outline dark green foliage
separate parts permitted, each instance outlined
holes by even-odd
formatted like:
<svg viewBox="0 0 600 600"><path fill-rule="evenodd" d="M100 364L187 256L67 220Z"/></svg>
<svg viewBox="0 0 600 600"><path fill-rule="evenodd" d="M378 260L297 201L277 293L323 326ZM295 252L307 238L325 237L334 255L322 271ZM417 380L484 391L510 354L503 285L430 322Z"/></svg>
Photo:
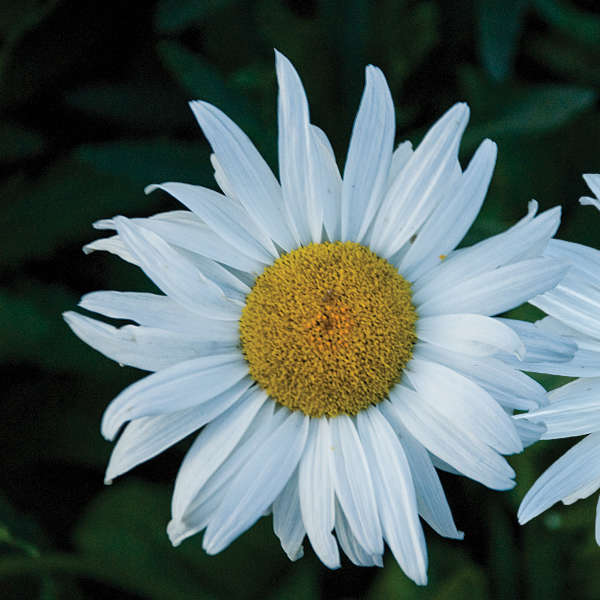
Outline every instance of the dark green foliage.
<svg viewBox="0 0 600 600"><path fill-rule="evenodd" d="M291 58L303 78L311 105L311 119L328 132L342 168L367 63L379 65L388 77L397 108L398 142L407 138L417 142L434 119L457 100L469 101L473 113L460 155L465 165L483 137L499 142L499 159L488 199L465 244L499 232L525 213L528 199L535 197L543 208L563 204L562 237L600 247L600 215L576 202L587 191L580 174L600 171L600 9L592 0L460 0L300 1L292 0L162 0L132 3L86 0L7 0L0 11L0 188L3 204L0 220L0 354L3 389L3 415L0 433L0 597L10 599L222 599L397 598L402 600L599 598L599 550L593 540L594 499L554 508L522 529L516 523L516 509L528 486L571 442L542 443L511 459L519 477L517 489L501 494L452 476L442 476L464 542L443 540L427 528L430 585L424 589L413 586L388 554L383 569L358 569L346 562L339 572L328 572L307 547L304 559L291 564L280 549L268 516L216 558L203 553L199 535L173 550L165 534L173 481L187 440L104 489L101 481L111 446L97 432L103 408L125 386L141 376L139 371L120 367L88 348L70 333L59 314L75 307L80 294L97 289L152 290L152 285L136 269L108 255L83 256L80 246L105 233L92 230L91 222L118 214L141 216L178 207L163 194L143 195L146 184L172 180L214 186L208 146L185 102L190 99L209 100L237 120L276 169L276 93L273 46ZM514 314L533 321L540 313L524 307ZM564 380L547 376L542 383L553 388Z"/></svg>

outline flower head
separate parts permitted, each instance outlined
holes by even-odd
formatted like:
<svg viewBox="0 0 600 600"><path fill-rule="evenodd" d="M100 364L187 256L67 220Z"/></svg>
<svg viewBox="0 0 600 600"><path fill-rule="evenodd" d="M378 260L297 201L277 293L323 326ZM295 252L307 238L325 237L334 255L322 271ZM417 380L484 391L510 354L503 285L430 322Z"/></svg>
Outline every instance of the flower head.
<svg viewBox="0 0 600 600"><path fill-rule="evenodd" d="M278 53L279 182L246 135L218 109L201 101L190 105L213 149L214 175L224 194L193 185L172 182L148 187L167 191L189 209L134 220L120 216L97 224L118 234L89 244L87 250L106 249L139 266L165 294L98 292L86 295L80 305L87 310L139 323L117 328L74 313L64 315L72 328L84 341L121 363L156 372L124 390L106 409L101 432L112 441L124 425L105 475L109 481L201 428L177 475L168 534L174 544L203 529L206 552L218 553L263 515L272 512L274 529L290 559L300 558L305 535L322 562L332 569L340 565L339 545L355 565L381 565L385 541L408 576L421 585L426 582L427 556L419 515L443 536L460 538L434 466L454 470L497 490L512 488L514 473L502 455L521 451L543 428L511 419L512 410L538 407L545 391L510 362L526 355L536 340L527 323L492 317L553 288L565 273L565 263L541 254L560 223L559 208L536 216L536 202L522 220L507 231L468 248L455 250L481 208L495 164L496 145L485 139L463 172L458 160L459 143L470 113L466 104L456 104L430 130L415 150L406 141L393 150L395 131L392 98L381 70L369 66L342 177L325 133L310 122L306 97L297 73L287 59ZM568 344L560 357L573 355Z"/></svg>
<svg viewBox="0 0 600 600"><path fill-rule="evenodd" d="M537 323L540 330L561 337L562 341L576 344L577 350L573 358L563 364L544 363L535 365L533 370L580 378L550 392L547 405L519 416L547 427L541 439L553 439L587 435L543 473L527 493L519 509L519 521L524 524L560 500L566 505L589 496L600 488L600 251L579 244L552 239L546 250L546 255L568 261L571 267L567 275L556 288L533 300L533 304L549 315ZM600 175L583 175L596 198L583 197L580 204L600 207ZM596 517L596 541L600 546L600 509Z"/></svg>

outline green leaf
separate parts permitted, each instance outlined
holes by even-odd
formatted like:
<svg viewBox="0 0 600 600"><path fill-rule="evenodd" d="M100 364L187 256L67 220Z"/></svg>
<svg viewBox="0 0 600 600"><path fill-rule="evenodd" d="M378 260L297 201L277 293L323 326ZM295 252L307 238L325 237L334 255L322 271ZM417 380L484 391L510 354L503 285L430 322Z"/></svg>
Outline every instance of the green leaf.
<svg viewBox="0 0 600 600"><path fill-rule="evenodd" d="M75 543L83 557L122 580L129 589L153 599L174 598L263 598L272 590L273 582L285 576L293 567L281 550L272 531L270 520L264 519L222 553L212 557L203 552L198 535L187 541L179 548L173 548L167 538L165 526L170 514L169 507L170 491L160 485L129 481L115 484L97 497L92 503L75 532Z"/></svg>
<svg viewBox="0 0 600 600"><path fill-rule="evenodd" d="M142 184L133 185L126 179L103 173L75 158L68 158L59 161L47 169L40 178L30 183L17 175L0 186L0 192L5 199L3 211L0 216L0 228L4 234L0 238L0 265L13 270L20 262L33 259L50 259L56 247L79 240L89 240L99 236L90 228L93 221L120 213L129 214L142 209L146 215L158 206L158 200L144 195ZM115 170L127 173L131 168L125 161ZM156 179L148 177L144 183L148 183ZM163 161L168 162L169 157L165 155ZM133 159L129 153L129 158L133 163Z"/></svg>
<svg viewBox="0 0 600 600"><path fill-rule="evenodd" d="M154 22L155 28L157 32L167 34L179 33L192 26L202 21L220 9L235 3L237 0L204 0L201 2L197 0L160 0L157 5Z"/></svg>
<svg viewBox="0 0 600 600"><path fill-rule="evenodd" d="M193 127L193 118L185 102L176 91L164 85L134 82L123 84L96 83L67 94L66 98L69 105L92 116L146 131L170 131L184 126Z"/></svg>
<svg viewBox="0 0 600 600"><path fill-rule="evenodd" d="M576 86L553 84L522 86L500 86L487 84L478 72L465 68L461 73L461 81L464 95L472 105L474 122L467 130L464 137L464 147L470 149L477 145L484 137L499 138L510 136L524 137L556 130L583 112L591 108L599 95L593 90Z"/></svg>
<svg viewBox="0 0 600 600"><path fill-rule="evenodd" d="M530 35L525 41L525 52L536 61L551 71L557 76L575 83L596 88L600 87L600 70L597 66L600 62L600 46L591 47L584 45L580 40L569 38L564 34L552 35L547 34L543 35Z"/></svg>
<svg viewBox="0 0 600 600"><path fill-rule="evenodd" d="M574 7L573 5L557 0L533 0L534 5L542 18L564 34L571 37L576 40L595 46L600 45L600 17L592 12L586 12Z"/></svg>
<svg viewBox="0 0 600 600"><path fill-rule="evenodd" d="M491 78L497 81L504 81L511 73L518 40L522 28L528 0L481 0L475 3L478 40L478 49L481 62Z"/></svg>
<svg viewBox="0 0 600 600"><path fill-rule="evenodd" d="M467 597L471 600L488 600L489 596L485 575L481 569L460 550L456 546L456 542L437 539L433 543L429 543L430 564L428 576L429 582L427 587L419 587L408 579L391 555L387 557L385 568L377 575L367 597L371 600L378 600L382 598L393 600L450 600Z"/></svg>
<svg viewBox="0 0 600 600"><path fill-rule="evenodd" d="M103 571L111 573L129 590L155 600L175 598L199 600L212 597L207 591L197 573L189 568L169 543L165 530L165 524L169 514L169 495L166 489L159 485L136 483L130 481L106 490L95 498L75 530L75 545L84 558L95 563Z"/></svg>
<svg viewBox="0 0 600 600"><path fill-rule="evenodd" d="M125 141L83 145L75 150L74 156L100 173L118 178L139 189L143 200L143 189L146 185L167 181L177 181L205 185L209 184L215 186L212 182L208 148L199 141L195 143L177 141L165 139L150 139L139 141ZM131 210L126 204L121 203L121 210Z"/></svg>
<svg viewBox="0 0 600 600"><path fill-rule="evenodd" d="M226 81L215 67L199 55L189 51L177 42L163 41L156 46L158 53L165 67L190 95L192 99L199 99L207 101L215 105L232 119L252 138L260 138L262 133L262 126L244 97L237 93Z"/></svg>
<svg viewBox="0 0 600 600"><path fill-rule="evenodd" d="M39 154L44 150L45 142L42 136L36 132L27 129L16 123L5 121L0 123L0 161L5 162L11 162L25 158L30 158Z"/></svg>

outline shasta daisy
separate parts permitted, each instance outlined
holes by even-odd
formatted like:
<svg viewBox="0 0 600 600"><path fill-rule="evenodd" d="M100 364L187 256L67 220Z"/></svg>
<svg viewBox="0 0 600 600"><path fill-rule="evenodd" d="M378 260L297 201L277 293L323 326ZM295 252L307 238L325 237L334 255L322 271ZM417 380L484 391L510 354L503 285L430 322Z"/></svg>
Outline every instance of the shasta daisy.
<svg viewBox="0 0 600 600"><path fill-rule="evenodd" d="M528 356L531 324L493 317L553 288L566 272L565 262L541 254L560 223L558 207L536 216L537 206L533 201L527 215L509 230L470 247L455 250L481 208L496 160L496 144L485 139L463 172L458 159L459 144L470 113L466 104L456 104L432 127L415 150L408 141L394 149L394 106L382 71L370 65L342 176L325 133L310 122L308 104L299 76L285 57L277 53L279 140L279 182L246 135L217 108L199 100L190 105L212 148L215 177L223 193L179 182L149 186L167 192L189 209L136 220L120 216L97 223L99 229L115 229L116 235L90 243L85 250L107 250L140 267L165 295L130 292L94 292L83 297L80 307L109 317L136 322L118 328L70 311L64 317L78 337L117 362L155 372L124 390L106 409L101 433L112 441L122 430L106 472L108 482L199 429L177 475L168 533L174 545L204 529L203 547L211 554L219 552L264 514L272 513L275 532L290 559L300 558L305 536L325 566L340 566L339 546L355 565L381 565L385 541L407 575L420 585L426 583L427 554L419 515L442 536L460 538L434 467L456 471L496 490L512 488L514 472L502 455L521 451L544 428L511 418L513 410L536 408L544 399L544 390L510 361ZM551 360L570 359L572 348L567 345L551 352Z"/></svg>

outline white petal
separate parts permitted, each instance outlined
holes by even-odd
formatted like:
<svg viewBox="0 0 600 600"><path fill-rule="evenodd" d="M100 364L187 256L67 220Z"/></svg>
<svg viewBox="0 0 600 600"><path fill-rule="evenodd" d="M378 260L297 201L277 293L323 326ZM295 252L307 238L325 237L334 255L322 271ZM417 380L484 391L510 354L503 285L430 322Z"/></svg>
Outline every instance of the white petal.
<svg viewBox="0 0 600 600"><path fill-rule="evenodd" d="M196 439L186 454L178 473L172 500L172 514L175 519L181 518L194 498L211 476L227 458L250 426L259 411L264 404L267 398L266 392L257 386L253 386L244 396L243 400L228 410L218 418L208 424Z"/></svg>
<svg viewBox="0 0 600 600"><path fill-rule="evenodd" d="M315 552L322 562L329 568L334 569L340 567L339 553L336 541L331 532L334 526L335 515L334 508L334 494L332 478L330 471L329 460L331 441L328 418L311 419L309 435L305 449L299 465L299 493L302 518L308 536Z"/></svg>
<svg viewBox="0 0 600 600"><path fill-rule="evenodd" d="M416 325L416 332L419 339L444 348L450 350L473 356L487 356L493 354L499 350L522 357L525 353L525 347L515 332L503 323L495 319L477 314L446 314L420 318Z"/></svg>
<svg viewBox="0 0 600 600"><path fill-rule="evenodd" d="M419 585L425 585L427 581L427 556L423 532L419 521L415 491L408 461L400 441L377 407L371 407L357 415L357 428L369 465L384 538L398 563L407 575Z"/></svg>
<svg viewBox="0 0 600 600"><path fill-rule="evenodd" d="M254 455L250 457L244 469L238 472L229 486L225 498L209 521L203 541L203 546L208 554L218 553L226 547L237 537L257 520L272 503L285 486L295 470L304 448L308 431L309 417L303 415L299 412L292 412L286 419L264 442Z"/></svg>
<svg viewBox="0 0 600 600"><path fill-rule="evenodd" d="M234 321L228 321L206 318L187 310L168 297L155 294L139 292L98 291L84 295L78 305L84 309L117 319L127 319L148 327L162 329L195 337L200 340L213 340L235 344L239 341L238 323Z"/></svg>
<svg viewBox="0 0 600 600"><path fill-rule="evenodd" d="M94 251L106 251L117 256L126 261L137 266L138 262L136 258L129 250L118 234L110 237L101 238L85 245L83 248L84 254L89 254Z"/></svg>
<svg viewBox="0 0 600 600"><path fill-rule="evenodd" d="M502 360L522 370L529 370L529 363L544 362L564 362L572 359L577 349L577 345L572 339L547 332L532 323L513 319L501 318L497 320L514 330L525 345L526 352L522 360L515 360L510 356L502 356Z"/></svg>
<svg viewBox="0 0 600 600"><path fill-rule="evenodd" d="M438 314L463 312L493 315L507 311L554 287L563 277L569 266L548 258L536 258L523 261L489 271L467 280L446 288L416 307L421 316L428 316Z"/></svg>
<svg viewBox="0 0 600 600"><path fill-rule="evenodd" d="M540 440L547 428L542 424L538 423L534 423L525 419L516 420L516 416L514 416L516 429L523 444L524 448L526 448Z"/></svg>
<svg viewBox="0 0 600 600"><path fill-rule="evenodd" d="M204 276L218 286L229 299L236 301L244 305L247 294L250 293L250 287L234 274L227 268L213 260L187 250L181 249L180 251L184 257L188 259Z"/></svg>
<svg viewBox="0 0 600 600"><path fill-rule="evenodd" d="M540 423L546 426L546 432L542 434L542 439L553 439L583 435L600 430L600 378L584 378L573 382L553 391L550 395L550 404L535 411L519 415L514 418L525 418L536 423Z"/></svg>
<svg viewBox="0 0 600 600"><path fill-rule="evenodd" d="M172 245L206 257L249 273L260 274L264 268L264 263L240 252L236 247L227 242L192 212L186 211L173 211L168 213L160 213L148 219L131 219L137 224L154 232Z"/></svg>
<svg viewBox="0 0 600 600"><path fill-rule="evenodd" d="M388 182L387 186L388 188L404 168L413 154L412 143L407 140L398 144L392 155L392 158L388 175Z"/></svg>
<svg viewBox="0 0 600 600"><path fill-rule="evenodd" d="M458 244L467 232L478 214L488 189L495 164L497 151L496 144L488 140L484 140L474 155L465 172L460 178L456 189L450 189L450 194L437 207L425 223L398 266L400 272L408 279L415 280L429 269L442 261Z"/></svg>
<svg viewBox="0 0 600 600"><path fill-rule="evenodd" d="M266 234L287 251L293 250L295 244L284 215L281 189L270 168L247 136L236 124L217 108L205 102L193 101L190 106L196 118L212 147L227 182L227 186L231 191L231 197L238 200Z"/></svg>
<svg viewBox="0 0 600 600"><path fill-rule="evenodd" d="M442 365L419 359L412 359L409 364L406 375L424 403L452 426L469 434L503 454L520 452L523 448L512 420L487 392L468 378Z"/></svg>
<svg viewBox="0 0 600 600"><path fill-rule="evenodd" d="M261 446L266 438L283 422L289 411L280 410L275 412L275 403L267 400L260 409L233 450L228 446L223 445L225 450L220 449L222 445L216 442L212 451L228 457L220 465L217 461L213 462L215 470L198 492L187 505L183 504L176 512L177 507L173 506L173 517L168 529L173 544L177 545L184 539L204 529L228 492L229 487L236 474L245 467L248 461ZM192 470L190 480L194 486L193 471Z"/></svg>
<svg viewBox="0 0 600 600"><path fill-rule="evenodd" d="M534 484L526 494L519 508L518 515L519 522L523 524L532 519L563 498L568 496L592 480L600 479L600 432L588 436L574 446L547 469Z"/></svg>
<svg viewBox="0 0 600 600"><path fill-rule="evenodd" d="M357 432L351 419L344 414L331 419L330 424L332 443L330 451L331 468L334 475L335 492L352 530L358 541L368 554L378 555L383 553L383 545L381 528L377 512L377 507L368 464Z"/></svg>
<svg viewBox="0 0 600 600"><path fill-rule="evenodd" d="M596 249L584 245L557 239L551 239L543 255L567 261L571 264L571 268L570 273L576 273L581 276L583 281L594 283L596 285L600 285L600 251Z"/></svg>
<svg viewBox="0 0 600 600"><path fill-rule="evenodd" d="M125 428L112 452L105 476L105 483L109 483L118 476L153 457L217 417L240 399L252 383L251 377L245 377L229 389L210 400L198 406L168 414L149 417L143 417L130 422Z"/></svg>
<svg viewBox="0 0 600 600"><path fill-rule="evenodd" d="M371 245L373 251L387 259L403 246L425 221L438 204L444 191L446 180L455 169L457 152L461 137L467 122L469 111L466 104L457 104L448 111L431 129L417 148L404 168L388 190L375 220Z"/></svg>
<svg viewBox="0 0 600 600"><path fill-rule="evenodd" d="M374 566L383 567L383 564L381 555L371 555L367 553L357 540L352 531L337 498L335 501L335 527L336 535L340 545L345 553L352 563L358 566Z"/></svg>
<svg viewBox="0 0 600 600"><path fill-rule="evenodd" d="M580 203L583 205L591 205L595 206L600 209L599 198L600 200L600 174L584 174L583 177L588 186L592 192L595 196L595 198L589 198L585 197L580 199Z"/></svg>
<svg viewBox="0 0 600 600"><path fill-rule="evenodd" d="M331 145L324 132L316 126L311 125L311 132L314 142L314 146L323 170L324 182L324 191L323 224L328 237L330 241L339 240L341 236L341 225L340 221L341 210L340 206L341 202L341 195L342 181Z"/></svg>
<svg viewBox="0 0 600 600"><path fill-rule="evenodd" d="M430 405L424 403L421 397L415 392L398 384L389 393L392 405L390 409L398 412L397 417L412 435L431 452L455 468L463 474L493 489L511 489L514 485L514 472L505 459L475 437L462 431L441 417L439 413L432 410Z"/></svg>
<svg viewBox="0 0 600 600"><path fill-rule="evenodd" d="M248 365L239 352L201 357L177 364L152 374L127 387L109 404L102 418L102 435L112 440L124 422L141 417L168 413L189 408L207 401L231 387L248 373Z"/></svg>
<svg viewBox="0 0 600 600"><path fill-rule="evenodd" d="M395 131L395 118L392 97L383 74L377 67L369 66L366 69L366 84L354 125L343 176L341 203L341 240L361 242L375 214L385 190L392 154Z"/></svg>
<svg viewBox="0 0 600 600"><path fill-rule="evenodd" d="M156 189L160 189L170 194L200 217L220 237L239 251L264 264L269 264L279 255L271 240L254 221L253 216L246 211L237 200L231 199L210 189L199 186L174 182L167 182L160 184L154 184L146 187L145 192L150 193Z"/></svg>
<svg viewBox="0 0 600 600"><path fill-rule="evenodd" d="M455 371L464 375L486 390L498 402L505 408L525 410L534 409L547 403L545 389L533 379L516 369L493 357L471 357L426 344L417 344L414 351L414 356L445 365Z"/></svg>
<svg viewBox="0 0 600 600"><path fill-rule="evenodd" d="M302 543L305 536L305 529L301 513L299 497L298 470L296 471L277 498L273 504L273 526L274 532L280 540L282 547L289 559L293 561L297 560L303 556L303 548Z"/></svg>
<svg viewBox="0 0 600 600"><path fill-rule="evenodd" d="M190 335L141 326L129 325L118 328L94 319L70 311L63 314L64 319L75 334L83 341L104 355L122 365L129 365L143 370L157 371L197 357L229 352L236 352L235 342L203 339Z"/></svg>
<svg viewBox="0 0 600 600"><path fill-rule="evenodd" d="M585 275L579 275L575 269L568 273L555 289L530 301L534 305L553 317L563 322L570 327L586 335L600 339L600 286L590 282L590 278Z"/></svg>
<svg viewBox="0 0 600 600"><path fill-rule="evenodd" d="M429 454L425 448L406 430L398 416L397 411L393 410L389 401L383 401L379 406L395 432L399 435L409 463L415 488L418 508L419 513L428 524L440 535L454 539L463 539L464 534L457 530L442 486Z"/></svg>
<svg viewBox="0 0 600 600"><path fill-rule="evenodd" d="M295 227L295 236L298 244L305 245L311 242L319 243L321 239L323 216L325 171L319 162L319 156L310 129L308 102L300 78L289 60L276 50L276 68L279 87L278 110L279 134L279 169L284 201L291 221Z"/></svg>
<svg viewBox="0 0 600 600"><path fill-rule="evenodd" d="M204 276L196 267L154 233L133 224L123 217L116 217L115 221L120 236L134 255L139 265L162 291L191 311L210 317L228 320L238 320L241 308L233 301L228 299L217 285Z"/></svg>
<svg viewBox="0 0 600 600"><path fill-rule="evenodd" d="M413 284L415 302L419 303L459 283L513 262L535 257L541 253L560 223L560 207L555 207L534 219L531 210L525 218L505 232L486 239L472 246L451 254L448 258Z"/></svg>

